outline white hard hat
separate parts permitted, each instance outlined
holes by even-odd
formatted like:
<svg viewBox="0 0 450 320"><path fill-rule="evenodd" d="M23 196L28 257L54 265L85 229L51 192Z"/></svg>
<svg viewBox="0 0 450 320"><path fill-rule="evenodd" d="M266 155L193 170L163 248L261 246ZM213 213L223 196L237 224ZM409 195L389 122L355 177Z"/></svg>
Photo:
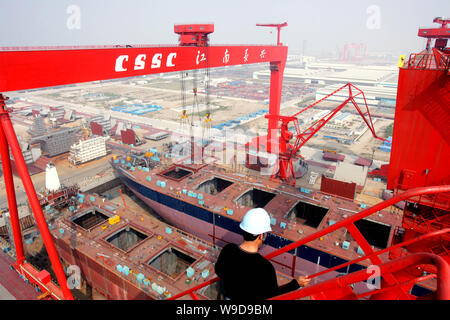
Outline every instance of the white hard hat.
<svg viewBox="0 0 450 320"><path fill-rule="evenodd" d="M267 232L272 231L270 221L269 215L265 209L261 208L255 208L248 211L244 217L240 224L240 228L245 231L251 234L256 235L262 234Z"/></svg>

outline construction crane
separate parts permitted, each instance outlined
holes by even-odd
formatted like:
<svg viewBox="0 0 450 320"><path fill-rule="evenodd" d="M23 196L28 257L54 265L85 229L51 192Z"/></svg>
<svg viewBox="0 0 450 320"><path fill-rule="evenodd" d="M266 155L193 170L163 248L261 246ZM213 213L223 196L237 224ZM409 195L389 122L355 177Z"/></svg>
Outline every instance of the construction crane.
<svg viewBox="0 0 450 320"><path fill-rule="evenodd" d="M295 185L296 180L296 176L294 164L294 159L304 162L299 156L299 149L310 139L332 118L343 108L350 103L354 106L361 117L369 128L374 137L383 141L388 141L376 135L372 120L364 93L352 84L348 83L323 98L304 108L300 111L291 116L286 116L267 114L265 118L279 122L280 132L278 141L270 141L268 137L266 150L270 148L271 153L278 155L278 166L272 167L272 179L277 177L286 182ZM307 128L302 131L299 124L298 117L299 115L331 97L342 92L348 92L348 97L341 103ZM254 147L259 150L260 146L260 140L267 141L259 137L254 139L247 145ZM361 109L355 100L355 98L363 99L365 110ZM295 134L288 129L291 122L294 124ZM292 145L290 141L295 137L295 141Z"/></svg>
<svg viewBox="0 0 450 320"><path fill-rule="evenodd" d="M435 47L438 49L443 49L447 46L447 42L450 37L450 28L446 25L450 24L450 18L437 17L433 19L434 23L442 24L440 28L420 28L418 32L418 37L422 37L427 39L426 49L428 52L431 48L431 44L432 40L435 40Z"/></svg>
<svg viewBox="0 0 450 320"><path fill-rule="evenodd" d="M186 80L187 72L183 71L180 72L182 110L182 114L180 120L182 130L190 130L191 142L191 149L193 147L193 135L194 117L195 111L198 115L202 130L202 141L206 140L210 141L211 123L211 112L209 95L210 75L208 62L209 50L208 51L209 41L208 35L214 31L214 24L190 24L188 25L183 24L179 25L175 25L174 28L175 33L179 35L179 46L189 46L204 47L205 51L198 58L199 61L205 61L206 65L204 69L205 74L204 78L205 90L205 100L204 104L205 108L205 121L201 120L198 96L198 87L199 83L198 74L198 70L193 70L193 104L191 110L191 115L189 115L186 109ZM194 153L192 149L191 150L192 158Z"/></svg>
<svg viewBox="0 0 450 320"><path fill-rule="evenodd" d="M46 285L39 280L38 272L25 262L11 167L9 148L15 161L46 249L60 288L52 288L55 298L74 299L68 287L65 275L27 168L10 118L11 111L7 109L3 92L23 90L111 79L124 78L162 73L204 69L234 65L262 63L270 62L271 80L269 112L273 115L279 115L283 74L287 56L287 47L282 45L236 45L208 46L207 37L214 29L204 30L214 25L177 25L174 31L180 35L180 46L146 46L122 45L112 46L59 47L53 49L36 47L20 48L2 48L0 54L0 149L13 233L17 256L14 268L22 275L45 290ZM277 121L269 120L269 129L277 130Z"/></svg>
<svg viewBox="0 0 450 320"><path fill-rule="evenodd" d="M205 47L196 45L172 47L156 47L128 46L61 48L46 51L41 48L0 50L0 92L14 91L109 79L121 78L168 72L266 62L270 62L271 78L269 113L268 151L276 148L277 132L281 121L281 134L278 149L285 149L284 176L288 177L292 157L308 139L330 119L326 116L302 133L296 125L296 143L288 147L288 141L294 136L288 134L288 123L295 122L298 114L320 102L320 100L291 117L280 117L281 86L288 49L278 41L276 46L209 46L208 61L201 59L206 54ZM15 247L17 257L13 267L23 276L57 299L74 299L67 285L67 281L30 177L5 103L6 98L0 93L0 149ZM450 299L449 285L450 271L448 264L439 256L428 254L411 255L381 265L378 255L394 249L394 247L375 252L353 223L397 202L415 197L449 193L450 185L441 185L448 182L448 171L437 171L441 183L436 186L417 187L406 191L317 232L267 255L268 259L294 249L340 228L346 228L364 250L365 256L358 259L315 274L311 277L338 269L364 259L369 259L376 265L380 265L381 274L388 285L378 290L371 298L411 297L407 292L412 284L425 278L400 278L406 282L399 283L393 273L408 267L434 263L439 282L436 294L439 299ZM9 147L15 161L60 288L48 281L49 276L41 274L32 268L25 260L11 168ZM289 298L300 298L306 293L324 298L358 298L349 292L351 283L366 280L369 274L365 272L357 272L294 292ZM375 136L369 111L363 112L354 101L354 97L364 94L354 86L348 84L338 90L349 89L349 98L328 115L333 115L348 102L352 102ZM408 104L423 102L422 96L417 95L417 81L398 81L402 93L401 100L407 99ZM444 84L448 89L448 71L450 59L436 59L445 56L435 54L435 60L439 78L428 78ZM395 244L395 249L433 237L449 233L448 228ZM439 93L431 99L435 106L448 105L444 103L449 91L439 87L430 93ZM407 188L416 185L413 173L410 169L402 181ZM409 63L410 71L417 77L417 65ZM431 177L429 181L435 182L433 170L425 170ZM194 286L189 294L195 299L193 291L200 288ZM213 283L218 278L208 281L205 285ZM394 127L394 136L399 129ZM406 142L404 148L411 148ZM43 284L44 277L48 282ZM424 276L429 278L435 275ZM446 200L447 207L450 202Z"/></svg>
<svg viewBox="0 0 450 320"><path fill-rule="evenodd" d="M281 28L286 27L288 25L287 22L283 22L285 23L275 24L256 24L256 26L271 27L273 27L277 28L277 46L282 45L282 43L280 41L280 36Z"/></svg>
<svg viewBox="0 0 450 320"><path fill-rule="evenodd" d="M362 43L358 44L353 43L351 44L345 44L344 46L344 50L342 59L343 61L356 60L361 60L365 58L366 56L367 49L367 45ZM351 49L354 49L354 55L351 55Z"/></svg>

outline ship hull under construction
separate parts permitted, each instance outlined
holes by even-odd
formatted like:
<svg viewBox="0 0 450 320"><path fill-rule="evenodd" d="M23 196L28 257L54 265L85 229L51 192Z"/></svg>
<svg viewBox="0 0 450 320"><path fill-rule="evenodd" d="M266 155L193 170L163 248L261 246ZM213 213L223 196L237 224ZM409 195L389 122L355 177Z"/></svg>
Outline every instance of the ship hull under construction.
<svg viewBox="0 0 450 320"><path fill-rule="evenodd" d="M198 206L193 205L176 197L172 197L137 181L129 176L126 171L113 165L120 178L129 189L148 206L169 223L179 228L221 247L228 243L238 243L243 240L239 226L239 221ZM341 264L351 259L336 255L330 250L326 250L327 244L321 248L303 245L293 251L281 255L271 260L280 272L294 276L314 274L318 272ZM269 233L260 252L264 255L295 242L278 234ZM333 278L340 274L352 272L366 268L366 265L354 264L348 268L344 268L324 275L315 281L320 281ZM429 292L430 290L416 285L412 293L420 296ZM364 292L368 289L365 283L358 283L355 287L356 291Z"/></svg>

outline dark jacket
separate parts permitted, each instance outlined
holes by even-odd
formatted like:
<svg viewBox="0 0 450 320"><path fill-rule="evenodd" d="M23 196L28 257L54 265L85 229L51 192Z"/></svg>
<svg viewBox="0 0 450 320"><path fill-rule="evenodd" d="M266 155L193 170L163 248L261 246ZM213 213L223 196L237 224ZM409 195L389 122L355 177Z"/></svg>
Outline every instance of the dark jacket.
<svg viewBox="0 0 450 320"><path fill-rule="evenodd" d="M243 250L235 244L227 244L222 250L215 265L215 271L221 280L224 296L233 300L237 299L242 300L246 299L261 300L276 296L291 291L298 289L300 287L295 279L288 283L280 287L278 286L276 274L274 267L268 260L258 253L250 253Z"/></svg>

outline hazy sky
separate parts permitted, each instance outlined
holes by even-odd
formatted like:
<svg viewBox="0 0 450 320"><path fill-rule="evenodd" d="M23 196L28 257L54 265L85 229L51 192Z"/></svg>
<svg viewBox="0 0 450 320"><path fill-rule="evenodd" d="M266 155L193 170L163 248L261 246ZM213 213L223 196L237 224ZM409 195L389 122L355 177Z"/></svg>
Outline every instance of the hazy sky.
<svg viewBox="0 0 450 320"><path fill-rule="evenodd" d="M303 41L307 41L306 54L314 54L341 49L345 43L366 43L369 52L380 51L409 54L423 48L426 41L417 37L418 26L433 26L432 19L437 16L450 16L450 1L446 0L390 0L343 0L339 1L323 0L208 0L146 0L70 0L0 0L0 12L2 12L2 27L0 31L0 46L76 45L105 44L176 44L177 38L173 31L174 23L214 22L215 30L210 39L212 44L235 44L276 43L276 32L268 28L255 27L255 23L280 22L288 21L288 27L283 30L281 39L292 51L301 49Z"/></svg>

